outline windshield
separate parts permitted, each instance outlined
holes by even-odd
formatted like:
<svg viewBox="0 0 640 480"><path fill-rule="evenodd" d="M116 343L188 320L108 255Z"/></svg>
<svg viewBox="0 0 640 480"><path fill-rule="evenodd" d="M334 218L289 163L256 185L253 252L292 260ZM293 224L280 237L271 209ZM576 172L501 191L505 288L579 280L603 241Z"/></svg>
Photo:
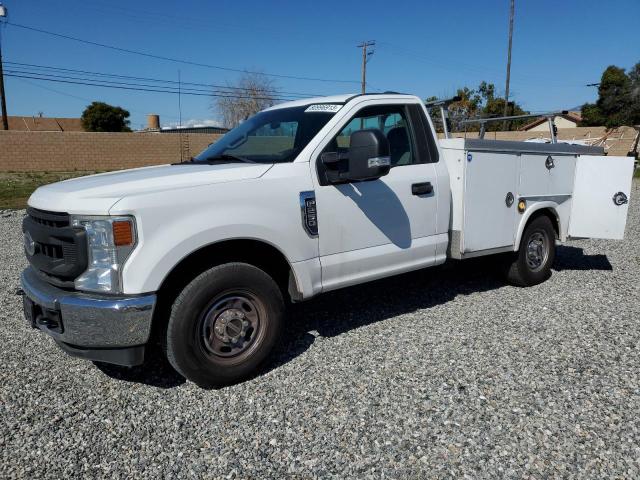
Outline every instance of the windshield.
<svg viewBox="0 0 640 480"><path fill-rule="evenodd" d="M263 163L277 163L293 161L300 152L336 112L318 111L306 106L301 106L261 112L250 118L229 132L193 159L194 162L208 162L215 159L234 159Z"/></svg>

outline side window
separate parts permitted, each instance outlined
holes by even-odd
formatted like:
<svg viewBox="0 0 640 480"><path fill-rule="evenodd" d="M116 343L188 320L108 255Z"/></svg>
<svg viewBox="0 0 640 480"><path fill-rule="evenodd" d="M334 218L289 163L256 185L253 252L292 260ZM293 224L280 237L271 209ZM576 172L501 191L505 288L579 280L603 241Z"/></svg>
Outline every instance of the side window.
<svg viewBox="0 0 640 480"><path fill-rule="evenodd" d="M414 130L418 155L422 162L427 163L433 163L438 162L438 151L436 142L426 116L421 106L416 104L413 104L408 106L409 113Z"/></svg>
<svg viewBox="0 0 640 480"><path fill-rule="evenodd" d="M356 131L366 129L379 129L384 133L389 142L391 162L392 167L418 163L412 138L412 132L408 124L405 107L401 105L378 107L366 107L357 113L328 145L325 151L345 152L349 149L350 135Z"/></svg>

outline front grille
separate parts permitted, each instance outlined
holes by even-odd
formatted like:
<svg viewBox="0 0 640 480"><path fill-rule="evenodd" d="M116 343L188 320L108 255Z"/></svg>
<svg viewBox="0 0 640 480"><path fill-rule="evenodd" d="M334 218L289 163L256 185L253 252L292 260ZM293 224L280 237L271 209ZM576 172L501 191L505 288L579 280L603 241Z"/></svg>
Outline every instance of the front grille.
<svg viewBox="0 0 640 480"><path fill-rule="evenodd" d="M51 212L32 208L27 208L27 215L23 221L23 231L25 235L25 248L28 259L32 266L49 276L64 280L73 280L87 268L87 254L86 235L83 228L70 226L70 216L66 213Z"/></svg>
<svg viewBox="0 0 640 480"><path fill-rule="evenodd" d="M56 229L68 227L70 223L70 219L67 213L52 212L36 209L29 207L26 212L32 220L39 225ZM36 252L52 259L61 259L70 256L69 260L75 259L76 255L76 250L75 245L65 245L45 243L35 241Z"/></svg>
<svg viewBox="0 0 640 480"><path fill-rule="evenodd" d="M66 213L52 212L36 209L29 207L27 210L27 214L38 224L55 228L59 228L68 227L70 223L70 216Z"/></svg>
<svg viewBox="0 0 640 480"><path fill-rule="evenodd" d="M41 251L42 254L50 258L59 259L64 257L63 252L63 247L57 245L53 245L41 243L37 243L37 249Z"/></svg>

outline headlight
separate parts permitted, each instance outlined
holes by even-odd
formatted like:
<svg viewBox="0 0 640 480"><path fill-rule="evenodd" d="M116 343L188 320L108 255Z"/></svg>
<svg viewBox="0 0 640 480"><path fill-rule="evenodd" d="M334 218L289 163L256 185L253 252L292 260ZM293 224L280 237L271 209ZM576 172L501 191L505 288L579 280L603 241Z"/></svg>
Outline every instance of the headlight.
<svg viewBox="0 0 640 480"><path fill-rule="evenodd" d="M137 239L134 218L129 216L117 217L97 216L85 217L75 215L72 219L72 225L76 227L83 227L86 233L88 252L88 269L75 279L75 287L79 290L113 293L122 293L121 270L126 260L135 247Z"/></svg>

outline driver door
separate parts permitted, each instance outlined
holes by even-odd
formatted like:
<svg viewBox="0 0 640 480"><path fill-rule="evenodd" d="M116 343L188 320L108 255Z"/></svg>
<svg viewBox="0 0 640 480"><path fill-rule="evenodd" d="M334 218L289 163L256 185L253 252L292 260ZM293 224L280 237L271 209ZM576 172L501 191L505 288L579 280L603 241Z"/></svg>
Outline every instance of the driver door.
<svg viewBox="0 0 640 480"><path fill-rule="evenodd" d="M356 112L327 144L322 152L335 151L348 153L350 134L359 129L377 128L383 132L389 142L391 162L390 172L379 179L338 184L318 185L316 191L319 232L319 250L324 291L434 264L436 252L436 217L437 205L435 192L438 187L436 170L425 148L419 150L416 145L427 145L418 136L427 134L424 127L414 128L409 121L409 110L406 104L364 106ZM424 194L425 184L429 184L431 190ZM422 185L422 193L415 187ZM318 169L322 167L318 160Z"/></svg>

